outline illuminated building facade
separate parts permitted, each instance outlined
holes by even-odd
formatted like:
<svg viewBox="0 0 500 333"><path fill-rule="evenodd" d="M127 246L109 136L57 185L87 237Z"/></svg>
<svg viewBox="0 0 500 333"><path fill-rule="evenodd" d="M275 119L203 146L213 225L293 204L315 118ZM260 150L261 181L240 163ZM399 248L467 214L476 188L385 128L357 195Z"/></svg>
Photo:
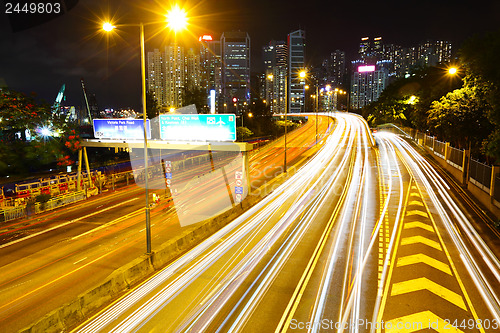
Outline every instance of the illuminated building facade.
<svg viewBox="0 0 500 333"><path fill-rule="evenodd" d="M374 65L362 65L364 66L359 66L357 70L353 72L351 80L350 108L359 109L378 99L380 95L387 85L387 81L388 75L385 69L379 69Z"/></svg>
<svg viewBox="0 0 500 333"><path fill-rule="evenodd" d="M208 104L212 106L220 113L224 112L222 93L222 71L221 48L221 44L220 40L216 40L210 35L204 35L199 37L200 45L201 87L206 90L207 96L211 96Z"/></svg>
<svg viewBox="0 0 500 333"><path fill-rule="evenodd" d="M165 97L164 88L164 75L163 55L161 51L155 48L153 52L148 52L147 59L147 71L148 75L147 79L148 85L148 91L153 94L153 96L156 100L159 106L163 105Z"/></svg>
<svg viewBox="0 0 500 333"><path fill-rule="evenodd" d="M221 37L222 73L222 94L226 111L231 113L240 114L247 108L250 103L250 38L247 32L224 32Z"/></svg>
<svg viewBox="0 0 500 333"><path fill-rule="evenodd" d="M287 53L288 45L283 41L278 41L272 40L269 44L263 48L263 56L265 67L265 76L263 79L265 90L264 88L265 94L261 96L264 97L272 112L277 113L282 113L285 111L286 101L286 95L287 59Z"/></svg>
<svg viewBox="0 0 500 333"><path fill-rule="evenodd" d="M329 58L325 59L322 64L322 71L320 79L321 86L325 86L328 84L335 87L344 87L346 82L346 76L347 72L346 63L346 55L344 51L336 50L331 53Z"/></svg>
<svg viewBox="0 0 500 333"><path fill-rule="evenodd" d="M303 111L305 99L305 78L300 77L299 73L305 69L305 30L298 30L290 33L288 36L288 85L289 89L288 94L288 112L294 113L298 113Z"/></svg>

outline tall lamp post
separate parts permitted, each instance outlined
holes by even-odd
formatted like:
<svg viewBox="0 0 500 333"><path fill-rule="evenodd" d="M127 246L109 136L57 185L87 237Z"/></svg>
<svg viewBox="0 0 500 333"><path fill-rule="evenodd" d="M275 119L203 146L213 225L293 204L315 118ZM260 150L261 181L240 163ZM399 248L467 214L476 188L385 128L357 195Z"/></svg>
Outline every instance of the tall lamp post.
<svg viewBox="0 0 500 333"><path fill-rule="evenodd" d="M318 130L318 103L319 97L318 93L319 93L318 85L316 82L316 95L315 102L316 120L316 144L317 146Z"/></svg>
<svg viewBox="0 0 500 333"><path fill-rule="evenodd" d="M304 79L303 86L303 97L302 102L303 108L303 110L301 105L301 111L304 111L305 113L305 91L306 89L305 84L305 80L307 73L305 70L303 70L299 72L299 77L300 79Z"/></svg>
<svg viewBox="0 0 500 333"><path fill-rule="evenodd" d="M273 82L274 78L273 74L269 74L268 73L267 78L270 82L270 93L269 95L270 99L269 106L270 104L271 113L274 109L274 86Z"/></svg>
<svg viewBox="0 0 500 333"><path fill-rule="evenodd" d="M146 98L146 76L145 53L144 22L137 24L127 24L127 26L138 26L140 29L140 46L141 68L142 109L143 113L144 141L144 163L145 185L145 202L146 236L146 254L151 254L151 227L150 218L148 169L147 138L147 125ZM187 24L187 16L185 11L176 6L166 15L167 21L167 26L175 32L179 31L185 28ZM103 24L103 31L110 32L116 27L111 23L107 22Z"/></svg>
<svg viewBox="0 0 500 333"><path fill-rule="evenodd" d="M284 173L288 172L287 171L287 160L286 156L287 146L287 113L289 104L288 97L289 99L288 92L288 85L289 87L288 79L288 75L285 75L285 95L285 126L284 145Z"/></svg>

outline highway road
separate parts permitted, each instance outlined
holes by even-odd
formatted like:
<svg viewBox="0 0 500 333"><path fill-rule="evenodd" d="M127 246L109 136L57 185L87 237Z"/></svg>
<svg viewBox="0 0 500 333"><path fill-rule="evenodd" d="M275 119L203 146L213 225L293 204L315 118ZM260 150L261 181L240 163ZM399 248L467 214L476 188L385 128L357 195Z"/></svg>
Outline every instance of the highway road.
<svg viewBox="0 0 500 333"><path fill-rule="evenodd" d="M145 253L144 190L138 186L130 185L70 206L22 220L3 223L0 227L0 265L2 272L0 279L0 332L16 332L39 319L52 310L75 299L80 294L99 284L113 271ZM163 243L181 233L198 221L233 204L228 198L226 183L233 187L235 182L233 165L241 166L242 157L240 153L214 160L214 168L210 162L187 167L183 170L176 170L174 176L178 182L180 192L174 198L175 207L169 207L164 200L153 207L151 213L153 250ZM264 190L262 185L270 181L283 170L283 140L279 140L250 153L250 191ZM314 117L303 126L289 134L287 139L287 157L288 167L303 164L314 152L316 122ZM319 131L322 137L334 127L333 122L325 117L319 117ZM220 171L224 168L234 176L226 182L220 183ZM209 180L213 168L219 173L218 181L215 186ZM165 194L164 184L151 192ZM181 223L182 219L186 223L184 228Z"/></svg>
<svg viewBox="0 0 500 333"><path fill-rule="evenodd" d="M336 126L319 151L272 193L241 216L168 266L76 328L76 332L373 332L413 332L425 330L443 332L496 332L500 329L499 286L498 235L486 227L478 231L478 221L472 221L464 206L454 199L451 187L418 152L415 148L401 138L389 133L377 133L375 142L364 120L352 114L335 113Z"/></svg>

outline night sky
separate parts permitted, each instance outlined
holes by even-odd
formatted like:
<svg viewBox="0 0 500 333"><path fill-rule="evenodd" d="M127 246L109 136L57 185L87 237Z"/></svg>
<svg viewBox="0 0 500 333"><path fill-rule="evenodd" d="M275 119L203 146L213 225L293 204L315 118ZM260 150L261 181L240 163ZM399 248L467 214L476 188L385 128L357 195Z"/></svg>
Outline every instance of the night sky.
<svg viewBox="0 0 500 333"><path fill-rule="evenodd" d="M190 31L177 35L178 42L193 45L200 34L209 33L218 39L223 31L238 30L247 31L251 38L253 72L261 69L261 50L271 39L286 40L287 33L301 28L306 31L306 61L311 65L317 64L331 52L337 49L345 50L352 60L361 37L383 37L384 43L412 46L428 39L442 39L452 41L455 49L466 39L471 36L498 29L500 20L500 0L451 1L444 0L353 1L227 0L178 1L190 10L191 22ZM169 2L152 0L132 1L80 0L78 4L67 14L36 27L13 33L5 14L0 15L0 77L12 89L29 93L33 92L52 104L62 84L66 83L67 105L81 106L84 100L79 78L84 78L88 92L95 93L100 107L140 107L139 27L120 27L119 32L107 37L98 31L101 19L107 16L114 18L115 25L143 22L152 23L146 27L146 49L160 48L175 37L166 30L160 30L163 26L161 13L170 7Z"/></svg>

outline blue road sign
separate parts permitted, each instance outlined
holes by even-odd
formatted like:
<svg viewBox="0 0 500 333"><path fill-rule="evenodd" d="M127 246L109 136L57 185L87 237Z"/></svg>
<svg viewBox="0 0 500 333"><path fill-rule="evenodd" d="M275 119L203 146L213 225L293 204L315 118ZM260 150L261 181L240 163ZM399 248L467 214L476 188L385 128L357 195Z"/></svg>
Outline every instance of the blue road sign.
<svg viewBox="0 0 500 333"><path fill-rule="evenodd" d="M234 114L183 114L179 115L175 114L163 114L159 116L160 128L160 136L162 140L175 141L236 141L236 118Z"/></svg>
<svg viewBox="0 0 500 333"><path fill-rule="evenodd" d="M168 171L165 175L166 179L172 179L172 173L168 173Z"/></svg>
<svg viewBox="0 0 500 333"><path fill-rule="evenodd" d="M93 119L94 129L94 134L95 138L116 139L144 139L144 134L143 119ZM149 140L151 137L151 131L149 119L147 121L147 136Z"/></svg>
<svg viewBox="0 0 500 333"><path fill-rule="evenodd" d="M235 187L235 194L243 194L243 187Z"/></svg>

